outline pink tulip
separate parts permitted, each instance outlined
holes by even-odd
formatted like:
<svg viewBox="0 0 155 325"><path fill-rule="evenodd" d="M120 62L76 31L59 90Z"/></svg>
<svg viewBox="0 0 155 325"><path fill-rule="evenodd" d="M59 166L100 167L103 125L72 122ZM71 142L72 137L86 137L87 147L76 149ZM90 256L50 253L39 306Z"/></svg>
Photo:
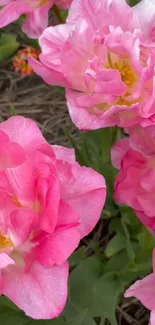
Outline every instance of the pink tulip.
<svg viewBox="0 0 155 325"><path fill-rule="evenodd" d="M48 14L51 7L52 7L54 3L64 9L68 9L70 5L72 0L0 0L0 6L4 6L0 11L0 28L7 26L7 25L16 20L21 16L19 15L25 14L26 16L22 28L23 32L27 34L28 37L33 38L38 38L44 30L48 25Z"/></svg>
<svg viewBox="0 0 155 325"><path fill-rule="evenodd" d="M106 190L104 178L92 169L80 166L75 160L74 150L56 146L51 147L44 139L36 124L32 120L17 116L15 116L0 124L0 224L0 292L8 297L29 316L36 319L48 319L56 317L62 312L67 297L68 264L67 259L78 246L81 238L91 232L98 221L105 201Z"/></svg>
<svg viewBox="0 0 155 325"><path fill-rule="evenodd" d="M142 153L135 150L131 147L130 139L117 140L111 151L112 155L112 162L114 166L120 170L116 178L115 187L114 198L118 204L125 204L131 207L144 225L148 227L151 231L155 232L155 207L154 203L155 195L155 156L145 157Z"/></svg>
<svg viewBox="0 0 155 325"><path fill-rule="evenodd" d="M62 9L69 9L70 6L73 0L54 0L54 3L59 7Z"/></svg>
<svg viewBox="0 0 155 325"><path fill-rule="evenodd" d="M138 125L135 127L131 127L127 129L127 132L129 132L130 136L129 140L130 142L131 147L137 151L140 152L147 157L151 157L151 156L155 155L155 127L153 122L152 125L151 125L147 127L143 127L139 125Z"/></svg>
<svg viewBox="0 0 155 325"><path fill-rule="evenodd" d="M40 62L30 57L30 63L36 73L42 77L46 83L53 85L60 85L66 87L66 95L69 112L72 119L78 128L83 129L96 129L102 127L117 125L123 127L134 125L138 123L153 123L149 120L155 115L154 74L155 61L154 42L153 38L154 32L154 21L149 19L155 15L155 2L152 0L152 5L148 7L148 1L144 0L134 8L130 8L127 4L125 0L74 0L70 8L68 18L66 24L47 28L40 37L39 41L42 51L40 58Z"/></svg>
<svg viewBox="0 0 155 325"><path fill-rule="evenodd" d="M134 296L135 297L141 301L143 305L151 311L150 320L150 321L149 325L155 325L155 303L154 305L155 297L155 250L154 248L153 255L153 273L145 277L144 279L136 281L133 285L129 287L129 288L125 293L125 297L130 297Z"/></svg>

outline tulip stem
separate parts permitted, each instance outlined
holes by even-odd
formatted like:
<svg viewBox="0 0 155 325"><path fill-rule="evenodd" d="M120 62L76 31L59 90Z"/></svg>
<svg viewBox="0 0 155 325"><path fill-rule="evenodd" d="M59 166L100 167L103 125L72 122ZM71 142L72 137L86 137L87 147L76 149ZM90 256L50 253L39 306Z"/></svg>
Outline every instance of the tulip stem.
<svg viewBox="0 0 155 325"><path fill-rule="evenodd" d="M54 13L56 17L59 22L59 23L64 24L65 23L62 16L61 17L61 13L59 9L56 5L52 5L54 6L52 8Z"/></svg>

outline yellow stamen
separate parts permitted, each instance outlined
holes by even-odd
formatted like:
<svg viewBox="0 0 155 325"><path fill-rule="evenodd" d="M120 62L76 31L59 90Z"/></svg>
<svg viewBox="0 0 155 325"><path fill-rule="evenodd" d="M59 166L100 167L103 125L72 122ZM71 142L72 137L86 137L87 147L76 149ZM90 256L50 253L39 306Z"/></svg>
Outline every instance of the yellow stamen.
<svg viewBox="0 0 155 325"><path fill-rule="evenodd" d="M0 235L0 250L8 249L13 247L13 246L10 240L6 237L2 235Z"/></svg>
<svg viewBox="0 0 155 325"><path fill-rule="evenodd" d="M120 73L122 81L129 87L132 87L135 82L137 79L137 77L129 62L130 61L126 58L122 58L118 56L115 55L113 60L112 57L112 56L110 52L109 52L105 61L104 67L107 69L111 68L112 69L118 70Z"/></svg>
<svg viewBox="0 0 155 325"><path fill-rule="evenodd" d="M12 201L14 202L17 207L23 207L16 197L12 197Z"/></svg>

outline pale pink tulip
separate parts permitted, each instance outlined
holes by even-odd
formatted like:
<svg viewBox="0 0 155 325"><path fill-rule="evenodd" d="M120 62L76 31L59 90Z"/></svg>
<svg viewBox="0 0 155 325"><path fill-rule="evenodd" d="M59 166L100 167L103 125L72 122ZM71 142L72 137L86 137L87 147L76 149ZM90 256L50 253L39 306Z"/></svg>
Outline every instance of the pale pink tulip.
<svg viewBox="0 0 155 325"><path fill-rule="evenodd" d="M131 127L127 129L127 131L130 135L129 139L131 147L135 150L142 153L144 156L149 157L155 155L155 127L154 123L151 124L154 124L147 127L143 127L139 125L138 125L135 127Z"/></svg>
<svg viewBox="0 0 155 325"><path fill-rule="evenodd" d="M75 161L74 150L56 146L51 147L44 139L36 124L32 120L17 116L15 116L0 124L0 292L8 297L29 316L36 319L48 319L56 317L63 311L67 296L68 265L67 259L77 247L81 238L89 233L94 227L99 219L105 201L106 189L104 180L101 175L89 168L82 167Z"/></svg>
<svg viewBox="0 0 155 325"><path fill-rule="evenodd" d="M133 149L129 143L130 139L124 139L122 140L118 140L114 145L111 152L112 154L112 162L114 166L120 170L116 178L115 185L114 199L120 204L125 204L131 207L144 225L148 227L150 230L155 231L155 207L154 203L155 197L155 156L146 157L139 152Z"/></svg>
<svg viewBox="0 0 155 325"><path fill-rule="evenodd" d="M151 311L150 320L150 321L149 325L155 325L155 248L153 251L153 273L145 277L144 279L136 281L133 285L129 287L129 288L125 293L125 297L131 297L133 296L140 300L143 305Z"/></svg>
<svg viewBox="0 0 155 325"><path fill-rule="evenodd" d="M4 27L12 22L16 20L21 16L19 15L25 14L26 16L22 27L22 31L26 33L28 37L33 38L38 38L44 30L48 25L48 15L50 8L54 5L52 4L56 4L59 6L63 9L68 9L71 3L71 0L0 0L0 6L5 6L0 9L0 28Z"/></svg>
<svg viewBox="0 0 155 325"><path fill-rule="evenodd" d="M36 73L42 77L46 83L53 85L60 85L66 87L66 95L69 112L72 119L78 128L83 129L96 129L102 127L117 125L124 127L130 126L139 123L152 123L152 117L155 119L154 71L155 63L155 56L153 36L153 31L146 33L140 13L146 9L147 3L143 0L141 5L133 8L129 7L125 0L74 0L70 8L68 18L66 24L48 28L44 31L39 40L42 51L40 58L40 62L31 58L30 63ZM155 14L155 3L146 13L148 31L150 27L150 15Z"/></svg>

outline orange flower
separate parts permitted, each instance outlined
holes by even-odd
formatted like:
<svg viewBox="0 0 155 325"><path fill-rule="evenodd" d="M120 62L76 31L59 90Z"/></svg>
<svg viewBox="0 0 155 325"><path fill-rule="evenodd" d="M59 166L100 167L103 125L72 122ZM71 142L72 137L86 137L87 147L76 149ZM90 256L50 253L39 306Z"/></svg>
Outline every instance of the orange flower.
<svg viewBox="0 0 155 325"><path fill-rule="evenodd" d="M29 65L28 60L28 56L30 55L36 59L38 59L40 52L41 51L34 48L30 47L28 47L24 49L18 51L16 55L13 59L12 62L13 62L12 67L14 71L19 72L24 76L26 75L30 75L33 71L32 67Z"/></svg>

